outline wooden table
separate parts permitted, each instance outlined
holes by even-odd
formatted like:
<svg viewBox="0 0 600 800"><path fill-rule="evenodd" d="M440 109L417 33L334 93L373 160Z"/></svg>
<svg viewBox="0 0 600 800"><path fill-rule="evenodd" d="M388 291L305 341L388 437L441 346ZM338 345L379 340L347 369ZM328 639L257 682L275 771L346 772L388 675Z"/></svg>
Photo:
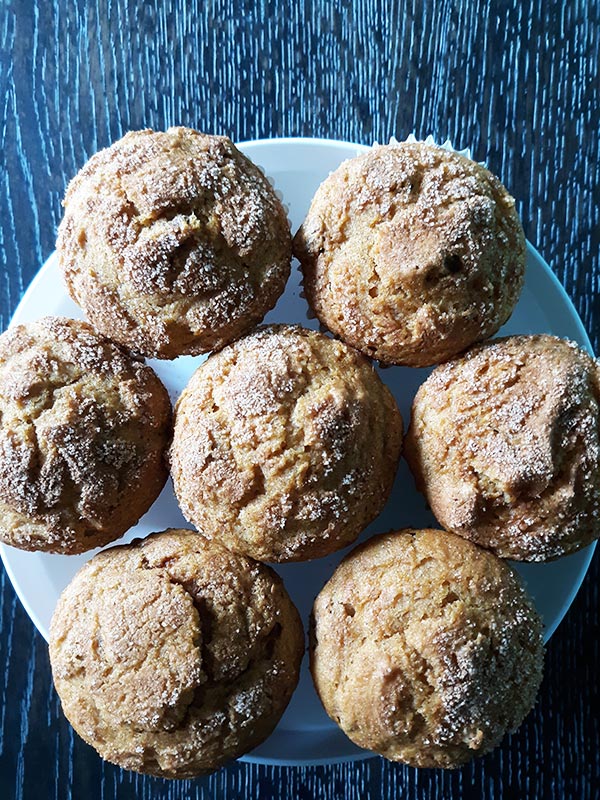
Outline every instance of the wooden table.
<svg viewBox="0 0 600 800"><path fill-rule="evenodd" d="M183 124L241 140L294 135L344 139L364 143L415 134L468 147L498 175L517 198L527 237L536 245L566 287L598 352L600 325L599 61L600 4L587 2L499 2L399 3L394 0L300 0L294 3L248 0L225 3L196 0L152 0L137 3L112 0L16 0L0 4L0 310L3 329L32 277L53 249L65 183L93 152L133 129ZM65 799L252 797L256 798L482 798L600 798L599 671L599 560L596 556L583 587L548 648L545 678L538 704L523 726L493 753L456 772L419 771L373 758L361 763L301 768L282 768L237 764L196 782L169 782L135 775L105 764L74 734L62 714L51 680L46 645L24 612L3 570L0 575L0 798Z"/></svg>

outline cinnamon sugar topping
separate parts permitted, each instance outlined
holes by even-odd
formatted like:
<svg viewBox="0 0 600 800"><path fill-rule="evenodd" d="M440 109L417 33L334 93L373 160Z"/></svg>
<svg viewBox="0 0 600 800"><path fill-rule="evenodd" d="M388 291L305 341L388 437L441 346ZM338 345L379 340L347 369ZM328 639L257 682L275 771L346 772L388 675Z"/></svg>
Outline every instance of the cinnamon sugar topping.
<svg viewBox="0 0 600 800"><path fill-rule="evenodd" d="M445 531L406 531L374 537L346 557L315 601L311 668L317 690L328 712L354 742L392 759L421 767L455 767L494 748L505 734L518 726L532 707L541 679L543 654L541 621L511 568L493 555Z"/></svg>
<svg viewBox="0 0 600 800"><path fill-rule="evenodd" d="M511 313L522 287L525 264L525 237L511 197L490 171L458 154L422 143L399 143L377 147L343 164L319 186L306 219L294 238L294 252L302 264L306 297L321 321L338 336L366 354L386 363L424 366L442 361L495 332Z"/></svg>
<svg viewBox="0 0 600 800"><path fill-rule="evenodd" d="M291 250L289 227L282 205L264 175L224 137L209 136L184 128L172 128L165 132L133 131L111 147L94 155L70 184L65 197L65 216L58 232L57 251L71 297L82 306L95 328L137 352L162 358L205 352L222 346L260 321L282 292L289 274Z"/></svg>
<svg viewBox="0 0 600 800"><path fill-rule="evenodd" d="M98 336L85 322L48 317L26 326L17 326L0 337L0 494L1 538L14 546L58 552L80 552L116 539L144 513L162 488L166 475L162 457L167 438L170 407L166 391L150 368L130 358L111 342Z"/></svg>
<svg viewBox="0 0 600 800"><path fill-rule="evenodd" d="M384 505L394 478L402 434L402 422L394 400L367 361L346 346L315 332L292 326L270 326L240 340L210 358L196 371L177 404L174 437L170 455L175 490L184 514L207 535L218 539L232 548L264 560L301 560L329 553L353 540Z"/></svg>
<svg viewBox="0 0 600 800"><path fill-rule="evenodd" d="M406 449L407 458L439 521L445 527L490 548L505 557L527 560L548 560L580 548L600 535L600 373L597 362L573 344L547 335L507 337L471 350L463 357L437 368L416 395Z"/></svg>

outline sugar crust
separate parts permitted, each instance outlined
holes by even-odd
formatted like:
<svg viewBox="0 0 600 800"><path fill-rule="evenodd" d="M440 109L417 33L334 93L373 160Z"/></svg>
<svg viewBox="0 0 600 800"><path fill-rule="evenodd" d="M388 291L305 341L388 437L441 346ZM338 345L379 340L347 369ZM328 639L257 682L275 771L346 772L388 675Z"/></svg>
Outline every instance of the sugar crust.
<svg viewBox="0 0 600 800"><path fill-rule="evenodd" d="M311 636L311 668L315 686L328 714L358 746L373 750L389 759L418 767L455 768L497 746L506 733L518 727L533 706L542 677L543 651L541 620L511 567L496 556L455 535L437 530L405 530L374 537L348 554L314 602Z"/></svg>
<svg viewBox="0 0 600 800"><path fill-rule="evenodd" d="M171 406L166 390L151 368L138 361L109 340L97 334L86 322L47 316L35 322L11 328L0 337L0 540L23 549L72 554L107 544L123 535L148 509L166 482L167 473L164 456L171 432Z"/></svg>
<svg viewBox="0 0 600 800"><path fill-rule="evenodd" d="M268 180L226 137L202 134L179 126L160 133L148 130L130 132L110 147L95 154L69 184L64 200L65 214L58 231L57 254L70 296L80 305L95 328L136 352L159 359L206 352L220 347L255 326L281 295L290 272L291 238L285 211Z"/></svg>
<svg viewBox="0 0 600 800"><path fill-rule="evenodd" d="M297 682L305 644L301 621L278 576L266 566L230 552L193 531L171 530L100 552L80 570L62 594L53 617L50 632L50 655L54 680L65 714L75 729L104 758L127 769L169 778L190 778L210 772L255 747L271 733L285 709Z"/></svg>
<svg viewBox="0 0 600 800"><path fill-rule="evenodd" d="M469 350L464 356L439 366L419 389L414 400L411 424L406 439L405 456L440 525L495 551L502 557L530 561L544 561L574 552L600 536L600 368L597 361L572 342L547 335L531 335L494 340Z"/></svg>
<svg viewBox="0 0 600 800"><path fill-rule="evenodd" d="M260 329L211 356L194 374L177 403L170 459L174 488L184 515L206 535L260 560L273 561L304 560L325 555L350 543L382 508L392 488L402 442L402 420L393 396L378 377L371 364L353 349L322 334L295 326L277 325Z"/></svg>
<svg viewBox="0 0 600 800"><path fill-rule="evenodd" d="M322 323L338 336L367 355L389 364L426 366L446 360L477 341L490 337L510 317L523 285L526 253L524 235L512 196L486 168L457 153L421 142L382 145L343 163L318 187L307 216L294 238L294 253L301 262L307 299Z"/></svg>

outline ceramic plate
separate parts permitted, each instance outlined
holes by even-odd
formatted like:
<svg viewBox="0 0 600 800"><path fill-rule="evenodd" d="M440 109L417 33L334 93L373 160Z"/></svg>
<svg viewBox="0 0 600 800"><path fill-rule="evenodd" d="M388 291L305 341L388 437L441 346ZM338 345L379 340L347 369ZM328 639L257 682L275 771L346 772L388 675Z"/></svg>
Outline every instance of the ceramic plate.
<svg viewBox="0 0 600 800"><path fill-rule="evenodd" d="M244 760L281 765L303 765L366 758L370 754L355 747L325 714L314 691L305 658L300 684L287 710L272 736ZM259 165L273 182L287 208L293 232L299 227L319 183L342 162L367 148L349 143L312 139L281 139L244 142L238 147ZM587 335L565 291L536 250L528 244L526 283L520 302L501 334L547 332L572 339L591 350ZM1 555L16 592L39 631L47 640L50 619L59 595L80 566L93 555L65 556L23 552L3 545ZM578 553L548 564L517 565L544 619L547 639L551 636L570 605L586 573L593 551L593 546ZM80 309L67 297L54 254L37 274L14 315L13 324L33 320L46 314L81 317ZM383 512L362 536L402 527L436 526L414 484L406 464L402 461L392 496ZM306 624L313 600L347 550L333 556L312 562L277 567ZM189 527L179 510L169 483L148 513L121 541L125 541L170 527ZM296 322L316 329L316 321L308 317L306 301L301 296L300 278L296 262L285 293L265 321L272 322ZM394 393L407 424L413 395L430 370L393 367L381 371L381 376ZM171 362L149 361L169 390L174 402L202 357L182 357Z"/></svg>

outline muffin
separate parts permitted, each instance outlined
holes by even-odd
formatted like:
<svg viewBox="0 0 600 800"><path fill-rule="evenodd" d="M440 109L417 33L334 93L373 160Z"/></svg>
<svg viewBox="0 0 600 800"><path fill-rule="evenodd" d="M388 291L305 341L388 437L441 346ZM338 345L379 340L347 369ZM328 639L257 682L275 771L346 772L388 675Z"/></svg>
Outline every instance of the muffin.
<svg viewBox="0 0 600 800"><path fill-rule="evenodd" d="M307 216L294 238L294 253L301 262L307 299L321 322L337 336L369 356L389 364L424 366L441 362L495 333L511 314L523 285L526 255L524 235L512 196L486 168L454 152L420 142L376 146L366 153L344 163L319 186Z"/></svg>
<svg viewBox="0 0 600 800"><path fill-rule="evenodd" d="M169 778L189 778L215 770L259 744L270 734L284 710L297 683L305 640L299 616L278 576L267 567L232 553L192 531L172 530L99 553L80 570L60 598L51 623L50 654L53 677L66 716L80 736L106 759L128 769Z"/></svg>
<svg viewBox="0 0 600 800"><path fill-rule="evenodd" d="M496 552L499 556L526 561L545 561L577 550L600 536L600 370L598 362L571 342L544 335L503 338L472 349L462 357L437 368L419 390L413 402L412 421L405 447L406 458L440 525Z"/></svg>
<svg viewBox="0 0 600 800"><path fill-rule="evenodd" d="M226 137L205 135L180 126L160 133L149 130L130 132L110 147L94 155L70 183L64 200L65 214L58 231L57 252L69 294L83 309L95 329L138 353L159 358L203 353L220 347L257 325L282 293L290 271L291 239L286 213L267 179Z"/></svg>
<svg viewBox="0 0 600 800"><path fill-rule="evenodd" d="M114 541L139 520L157 497L168 475L163 455L170 437L171 410L168 394L153 371L98 334L84 321L47 317L36 322L11 328L0 337L0 541L24 549L70 554L79 553Z"/></svg>
<svg viewBox="0 0 600 800"><path fill-rule="evenodd" d="M391 490L399 458L402 436L402 420L394 399L368 361L351 348L320 333L295 326L270 326L251 334L210 357L193 376L177 403L170 463L175 492L184 515L207 537L217 539L229 548L263 561L298 561L322 556L349 544L382 509Z"/></svg>
<svg viewBox="0 0 600 800"><path fill-rule="evenodd" d="M375 751L386 758L418 767L457 767L497 746L507 731L515 730L532 708L543 675L542 622L512 569L496 556L452 534L433 530L406 530L372 538L345 558L315 601L311 637L311 668L315 685L328 714L357 745Z"/></svg>

